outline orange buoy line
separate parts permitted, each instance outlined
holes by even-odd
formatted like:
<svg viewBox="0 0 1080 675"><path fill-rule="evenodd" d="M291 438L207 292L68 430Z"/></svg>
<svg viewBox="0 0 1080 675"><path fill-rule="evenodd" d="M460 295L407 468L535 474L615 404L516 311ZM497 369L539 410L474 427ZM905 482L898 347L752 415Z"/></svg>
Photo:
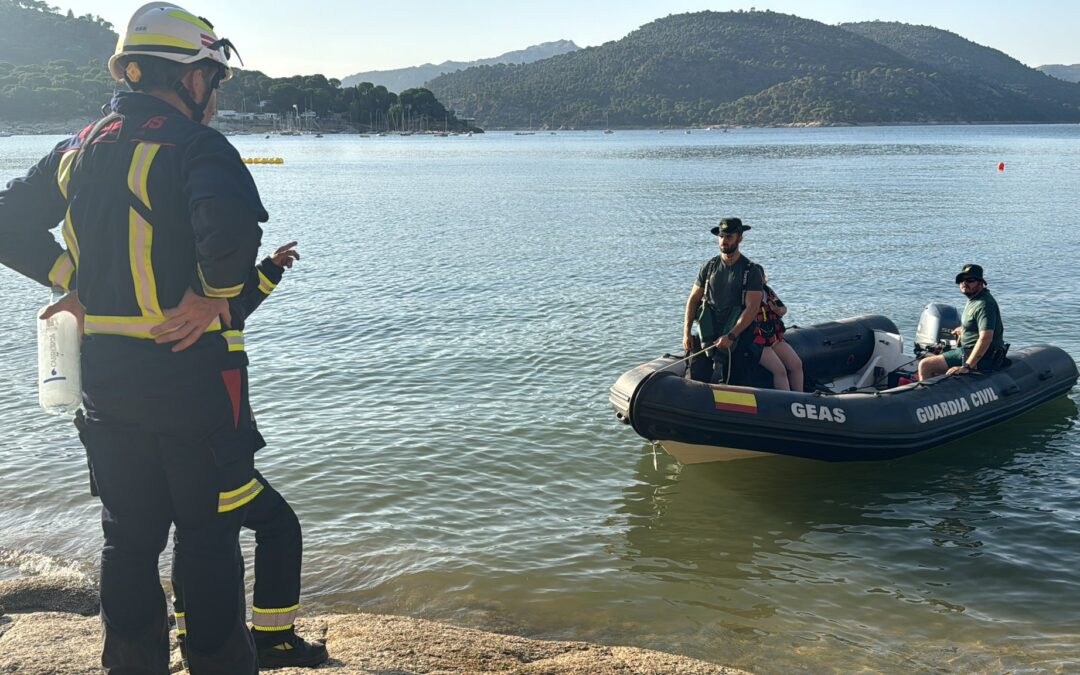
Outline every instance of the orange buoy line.
<svg viewBox="0 0 1080 675"><path fill-rule="evenodd" d="M249 158L245 157L242 161L246 164L283 164L284 162L283 158L279 157L259 157Z"/></svg>

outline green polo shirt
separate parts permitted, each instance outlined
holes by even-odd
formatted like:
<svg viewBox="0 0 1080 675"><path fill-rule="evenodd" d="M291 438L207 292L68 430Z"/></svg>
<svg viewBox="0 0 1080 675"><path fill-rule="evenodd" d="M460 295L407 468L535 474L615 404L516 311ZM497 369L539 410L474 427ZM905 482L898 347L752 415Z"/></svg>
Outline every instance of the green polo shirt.
<svg viewBox="0 0 1080 675"><path fill-rule="evenodd" d="M963 313L961 321L962 330L961 347L966 350L973 349L981 332L988 330L993 330L993 337L987 356L996 348L1003 348L1004 344L1003 335L1003 325L998 304L987 288L968 301Z"/></svg>
<svg viewBox="0 0 1080 675"><path fill-rule="evenodd" d="M733 265L723 265L722 256L716 256L704 264L698 274L695 284L704 289L703 307L699 316L703 332L702 339L708 343L731 331L743 309L743 291L762 291L764 284L761 267L752 263L746 256L741 255ZM746 275L745 289L742 281ZM710 313L709 317L702 316L706 312ZM707 330L710 323L713 330Z"/></svg>

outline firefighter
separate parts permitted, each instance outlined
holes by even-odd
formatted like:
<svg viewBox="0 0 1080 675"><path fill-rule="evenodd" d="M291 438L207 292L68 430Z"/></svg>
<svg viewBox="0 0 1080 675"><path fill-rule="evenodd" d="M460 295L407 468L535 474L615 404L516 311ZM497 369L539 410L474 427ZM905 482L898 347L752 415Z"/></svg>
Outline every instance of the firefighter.
<svg viewBox="0 0 1080 675"><path fill-rule="evenodd" d="M102 663L107 673L168 673L168 615L157 564L171 525L175 525L176 559L182 570L188 661L192 675L257 673L255 643L245 621L243 566L237 536L251 503L264 489L253 467L258 435L251 420L242 336L231 330L228 299L240 295L253 264L267 215L255 186L238 153L221 134L205 126L216 110L216 87L230 76L231 42L219 38L209 22L169 3L155 2L136 10L109 63L110 73L133 90L115 95L109 115L58 146L0 194L0 262L40 283L70 291L44 315L71 310L84 326L83 359L84 411L75 420L88 456L94 490L102 502L101 612L104 628ZM65 252L48 231L62 221Z"/></svg>

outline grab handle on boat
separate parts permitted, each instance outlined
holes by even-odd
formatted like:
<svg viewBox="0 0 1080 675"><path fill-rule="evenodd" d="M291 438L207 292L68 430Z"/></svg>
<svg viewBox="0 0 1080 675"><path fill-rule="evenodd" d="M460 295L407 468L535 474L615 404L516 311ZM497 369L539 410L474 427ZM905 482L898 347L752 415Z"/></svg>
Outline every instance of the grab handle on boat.
<svg viewBox="0 0 1080 675"><path fill-rule="evenodd" d="M830 339L823 340L823 344L826 346L831 346L840 345L844 344L848 342L857 342L861 340L863 336L860 334L856 334L840 340L834 341Z"/></svg>
<svg viewBox="0 0 1080 675"><path fill-rule="evenodd" d="M1051 369L1047 368L1039 373L1038 378L1040 381L1044 381L1052 377L1053 373Z"/></svg>
<svg viewBox="0 0 1080 675"><path fill-rule="evenodd" d="M1004 396L1008 396L1018 392L1020 388L1019 385L1014 383L1006 387L1001 391Z"/></svg>

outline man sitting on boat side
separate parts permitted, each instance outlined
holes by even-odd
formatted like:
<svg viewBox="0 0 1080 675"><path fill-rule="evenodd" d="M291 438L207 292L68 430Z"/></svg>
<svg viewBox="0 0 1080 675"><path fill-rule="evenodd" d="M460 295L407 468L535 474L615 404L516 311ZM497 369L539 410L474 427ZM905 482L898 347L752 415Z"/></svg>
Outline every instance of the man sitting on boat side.
<svg viewBox="0 0 1080 675"><path fill-rule="evenodd" d="M701 337L701 345L714 344L716 348L711 350L713 369L710 381L722 380L728 383L737 383L745 379L749 368L759 362L762 348L754 343L753 331L749 330L761 305L764 285L762 268L741 254L739 248L744 232L752 228L742 224L741 219L730 217L721 220L719 225L711 229L711 233L718 238L721 254L706 262L700 270L687 302L684 321L683 348L689 353L701 348L693 338L691 331L694 319L698 320Z"/></svg>
<svg viewBox="0 0 1080 675"><path fill-rule="evenodd" d="M919 377L920 381L943 374L951 375L973 371L989 371L1001 364L1006 351L1003 339L1003 325L998 304L989 291L983 275L983 268L976 264L965 265L955 280L968 301L962 316L961 326L953 330L961 342L959 347L940 355L929 356L919 361Z"/></svg>

